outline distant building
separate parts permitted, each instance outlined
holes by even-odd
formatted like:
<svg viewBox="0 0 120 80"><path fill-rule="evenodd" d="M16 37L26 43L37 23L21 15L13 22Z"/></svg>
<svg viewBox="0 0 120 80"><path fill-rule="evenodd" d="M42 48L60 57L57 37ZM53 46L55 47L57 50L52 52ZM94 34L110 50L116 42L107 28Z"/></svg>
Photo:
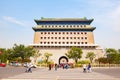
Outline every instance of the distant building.
<svg viewBox="0 0 120 80"><path fill-rule="evenodd" d="M39 20L35 20L36 24L37 24L36 27L33 27L34 32L35 30L34 39L34 43L30 45L37 49L43 54L47 52L52 54L54 55L50 57L50 60L54 61L56 63L60 63L73 62L73 60L67 58L65 55L69 49L73 46L75 46L81 48L83 50L83 54L81 59L84 60L86 59L86 54L89 52L94 52L96 54L96 58L103 56L103 50L98 46L100 45L95 44L93 31L97 28L95 27L91 27L91 25L90 25L93 20L94 19L78 18L42 18ZM42 59L42 57L39 58Z"/></svg>

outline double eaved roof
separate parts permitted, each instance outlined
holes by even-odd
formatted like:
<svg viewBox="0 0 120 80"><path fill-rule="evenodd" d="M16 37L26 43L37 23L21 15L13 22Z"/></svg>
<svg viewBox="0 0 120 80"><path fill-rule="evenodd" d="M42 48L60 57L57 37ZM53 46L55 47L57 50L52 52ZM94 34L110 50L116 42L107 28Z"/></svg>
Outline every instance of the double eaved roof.
<svg viewBox="0 0 120 80"><path fill-rule="evenodd" d="M94 19L87 19L86 17L82 18L45 18L41 17L41 19L35 19L35 21L90 21Z"/></svg>
<svg viewBox="0 0 120 80"><path fill-rule="evenodd" d="M92 19L87 19L86 17L82 18L45 18L41 17L41 19L35 19L35 21L38 25L39 22L88 22L90 23L94 20Z"/></svg>

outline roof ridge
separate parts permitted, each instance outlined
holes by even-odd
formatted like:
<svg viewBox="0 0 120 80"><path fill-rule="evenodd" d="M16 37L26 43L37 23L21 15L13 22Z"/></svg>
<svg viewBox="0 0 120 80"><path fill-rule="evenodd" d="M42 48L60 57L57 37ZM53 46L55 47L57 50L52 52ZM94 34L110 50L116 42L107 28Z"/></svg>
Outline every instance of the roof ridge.
<svg viewBox="0 0 120 80"><path fill-rule="evenodd" d="M80 18L47 18L41 17L41 19L34 19L37 20L93 20L91 19L87 19L86 17Z"/></svg>

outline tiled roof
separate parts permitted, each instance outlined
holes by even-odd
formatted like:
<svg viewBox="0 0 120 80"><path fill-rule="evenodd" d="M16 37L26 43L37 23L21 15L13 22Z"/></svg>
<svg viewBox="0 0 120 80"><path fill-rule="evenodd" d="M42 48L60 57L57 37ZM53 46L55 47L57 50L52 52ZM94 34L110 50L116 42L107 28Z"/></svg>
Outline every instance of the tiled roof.
<svg viewBox="0 0 120 80"><path fill-rule="evenodd" d="M47 28L37 27L33 27L33 30L36 31L94 31L92 30L96 29L96 27L84 28Z"/></svg>
<svg viewBox="0 0 120 80"><path fill-rule="evenodd" d="M93 19L81 18L43 18L39 19L35 19L35 21L91 21L92 20L93 22Z"/></svg>

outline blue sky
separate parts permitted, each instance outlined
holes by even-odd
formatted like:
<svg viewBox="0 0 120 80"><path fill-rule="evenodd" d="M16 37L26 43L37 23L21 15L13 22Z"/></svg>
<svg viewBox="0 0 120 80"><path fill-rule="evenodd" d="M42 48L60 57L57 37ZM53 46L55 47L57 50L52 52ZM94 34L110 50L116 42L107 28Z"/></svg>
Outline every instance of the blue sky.
<svg viewBox="0 0 120 80"><path fill-rule="evenodd" d="M103 48L111 48L120 49L120 4L120 0L0 0L0 47L3 48L9 48L13 47L13 44L23 44L28 45L32 43L33 43L34 33L34 32L32 29L32 27L36 26L34 19L40 19L41 17L50 18L81 18L86 17L89 19L94 18L94 20L91 25L97 28L96 29L94 32L95 43L100 45Z"/></svg>

